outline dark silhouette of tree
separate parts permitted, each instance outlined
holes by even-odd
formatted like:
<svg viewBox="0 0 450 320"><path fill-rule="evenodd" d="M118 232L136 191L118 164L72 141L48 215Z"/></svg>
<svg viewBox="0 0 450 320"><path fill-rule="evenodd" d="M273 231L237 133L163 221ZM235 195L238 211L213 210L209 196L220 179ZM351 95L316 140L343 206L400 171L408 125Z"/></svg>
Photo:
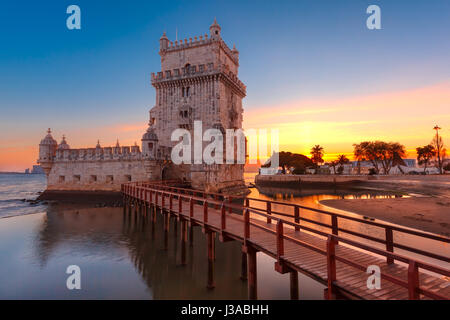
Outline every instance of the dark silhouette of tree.
<svg viewBox="0 0 450 320"><path fill-rule="evenodd" d="M338 160L334 160L330 162L329 161L328 165L333 168L333 174L336 174L336 167L338 164Z"/></svg>
<svg viewBox="0 0 450 320"><path fill-rule="evenodd" d="M337 160L340 166L341 165L347 164L351 161L344 155L338 155L338 160Z"/></svg>
<svg viewBox="0 0 450 320"><path fill-rule="evenodd" d="M366 161L363 151L360 145L356 144L353 144L354 149L353 154L354 152L354 157L357 162L357 173L360 174L361 174L361 163L362 161Z"/></svg>
<svg viewBox="0 0 450 320"><path fill-rule="evenodd" d="M418 164L420 165L424 165L424 174L426 171L427 167L430 162L431 159L435 156L436 152L435 148L430 144L423 147L418 147L416 148Z"/></svg>
<svg viewBox="0 0 450 320"><path fill-rule="evenodd" d="M287 169L293 168L293 174L301 174L305 173L307 167L310 167L314 165L312 161L307 157L301 154L294 153L281 151L281 152L272 154L274 155L261 167L270 167L272 158L278 156L279 161L279 165L282 169L282 173L286 173Z"/></svg>
<svg viewBox="0 0 450 320"><path fill-rule="evenodd" d="M384 174L389 174L391 167L395 165L394 160L396 158L401 158L406 156L406 151L404 146L398 143L394 142L372 141L365 141L354 145L354 151L356 150L355 158L364 159L371 162L377 174L380 172L380 164L383 169Z"/></svg>
<svg viewBox="0 0 450 320"><path fill-rule="evenodd" d="M324 148L319 145L315 145L312 149L311 147L310 155L311 153L311 159L313 163L317 165L321 163L323 163Z"/></svg>
<svg viewBox="0 0 450 320"><path fill-rule="evenodd" d="M311 150L310 152L311 156L311 159L314 164L315 168L315 172L317 175L317 169L319 164L324 162L323 159L324 152L324 148L319 145L315 145Z"/></svg>
<svg viewBox="0 0 450 320"><path fill-rule="evenodd" d="M344 169L343 165L346 164L347 164L351 161L344 155L338 155L337 163L339 164L338 173L341 175Z"/></svg>

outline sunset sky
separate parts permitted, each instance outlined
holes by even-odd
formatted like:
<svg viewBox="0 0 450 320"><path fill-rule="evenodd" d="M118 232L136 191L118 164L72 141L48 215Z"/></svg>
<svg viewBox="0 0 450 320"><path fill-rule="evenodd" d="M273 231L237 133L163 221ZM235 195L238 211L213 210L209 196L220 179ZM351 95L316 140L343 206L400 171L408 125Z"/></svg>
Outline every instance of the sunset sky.
<svg viewBox="0 0 450 320"><path fill-rule="evenodd" d="M64 133L71 147L94 147L98 138L103 146L113 145L118 137L122 145L138 143L147 126L149 109L154 105L155 92L150 83L150 73L160 71L159 38L165 30L170 40L175 40L176 29L180 40L209 32L209 27L215 16L222 29L222 37L231 48L235 44L240 53L239 77L247 86L247 96L244 100L244 128L279 128L281 150L307 154L314 144L322 144L329 160L339 153L352 153L352 144L365 140L399 141L410 151L431 142L434 124L440 124L445 144L450 145L450 0L409 1L299 1L239 1L32 1L24 2L4 1L0 13L0 171L21 171L35 164L38 154L38 145L49 126L59 143ZM81 7L81 30L67 30L66 25L66 7L75 3ZM381 30L367 30L366 25L366 9L372 3L381 7Z"/></svg>

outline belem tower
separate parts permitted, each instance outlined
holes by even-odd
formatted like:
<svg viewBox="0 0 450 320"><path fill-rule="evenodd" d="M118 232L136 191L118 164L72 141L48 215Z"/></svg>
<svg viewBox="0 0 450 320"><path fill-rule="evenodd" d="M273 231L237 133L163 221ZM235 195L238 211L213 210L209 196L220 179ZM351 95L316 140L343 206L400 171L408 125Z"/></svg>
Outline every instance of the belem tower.
<svg viewBox="0 0 450 320"><path fill-rule="evenodd" d="M149 127L142 137L140 146L121 146L118 140L116 145L111 147L102 147L99 142L94 148L71 149L64 136L59 144L52 136L50 129L39 145L39 162L47 176L47 190L98 191L120 191L121 184L126 182L177 179L190 182L193 188L210 192L222 192L230 194L241 194L247 191L243 180L244 164L183 164L175 165L171 160L171 151L178 141L171 141L171 133L178 128L183 128L192 133L194 121L202 120L203 129L215 128L223 132L227 129L242 129L243 111L242 100L246 95L246 86L238 79L239 53L236 48L230 49L221 37L221 28L215 20L209 29L211 33L188 39L170 41L164 32L160 40L161 71L151 75L151 83L156 90L156 102L149 112Z"/></svg>

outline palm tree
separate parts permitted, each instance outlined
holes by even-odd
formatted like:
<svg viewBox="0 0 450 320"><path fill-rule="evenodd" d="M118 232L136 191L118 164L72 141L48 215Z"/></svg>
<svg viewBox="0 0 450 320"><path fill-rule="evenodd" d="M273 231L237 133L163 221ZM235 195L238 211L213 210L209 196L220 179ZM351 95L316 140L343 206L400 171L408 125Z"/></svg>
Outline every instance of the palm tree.
<svg viewBox="0 0 450 320"><path fill-rule="evenodd" d="M310 152L312 157L311 158L311 159L316 165L320 163L323 163L324 148L319 145L315 145L311 150Z"/></svg>
<svg viewBox="0 0 450 320"><path fill-rule="evenodd" d="M334 160L330 162L329 161L328 165L333 168L333 174L336 174L336 166L338 165L338 161L336 160Z"/></svg>
<svg viewBox="0 0 450 320"><path fill-rule="evenodd" d="M418 164L420 165L424 164L424 173L426 173L427 166L436 153L436 151L434 147L430 144L423 147L418 147L416 148Z"/></svg>
<svg viewBox="0 0 450 320"><path fill-rule="evenodd" d="M339 163L338 173L340 173L340 175L343 171L344 170L343 165L348 163L351 161L344 155L338 155L338 159L336 161L338 165Z"/></svg>
<svg viewBox="0 0 450 320"><path fill-rule="evenodd" d="M337 162L338 160L338 162L341 166L350 162L350 160L344 155L339 155L338 158Z"/></svg>
<svg viewBox="0 0 450 320"><path fill-rule="evenodd" d="M365 161L364 152L363 148L358 144L353 144L354 150L354 156L355 160L357 160L358 175L361 174L361 161Z"/></svg>
<svg viewBox="0 0 450 320"><path fill-rule="evenodd" d="M315 173L317 173L317 168L320 163L323 163L324 148L319 145L315 145L311 150L310 152L311 154L311 159L312 161L315 165L316 169Z"/></svg>

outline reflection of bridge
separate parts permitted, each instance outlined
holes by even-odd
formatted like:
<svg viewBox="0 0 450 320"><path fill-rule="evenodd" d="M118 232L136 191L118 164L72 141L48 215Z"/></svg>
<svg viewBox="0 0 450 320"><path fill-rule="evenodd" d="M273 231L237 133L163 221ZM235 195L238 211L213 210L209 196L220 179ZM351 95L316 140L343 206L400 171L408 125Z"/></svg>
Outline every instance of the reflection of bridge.
<svg viewBox="0 0 450 320"><path fill-rule="evenodd" d="M396 226L365 220L358 218L292 204L258 199L246 198L243 206L233 203L231 197L171 186L166 184L133 182L122 185L122 191L126 200L140 206L142 215L155 222L157 208L164 216L164 230L166 239L169 232L169 216L176 216L181 223L181 233L182 239L181 258L184 262L183 252L188 238L187 233L188 227L201 226L207 237L208 246L208 268L207 287L214 287L214 233L217 232L221 241L240 241L243 245L242 278L247 279L249 298L257 299L257 285L256 252L261 251L276 259L275 270L281 273L290 273L291 298L298 299L298 271L328 286L325 293L326 298L379 299L450 299L450 283L443 277L450 277L449 257L411 247L394 240L394 235L412 235L424 241L434 241L438 246L450 243L450 239ZM365 272L370 265L380 266L382 284L380 289L368 289L367 282L369 275ZM384 239L364 234L344 227L348 221L366 227L372 227L384 230ZM328 222L313 220L304 216L303 211L312 211L328 218ZM435 260L443 267L424 262L410 256L420 256ZM372 243L382 244L386 249L366 244L370 241ZM290 208L294 214L286 214L286 208ZM394 253L394 247L406 254ZM343 233L352 237L342 237Z"/></svg>

